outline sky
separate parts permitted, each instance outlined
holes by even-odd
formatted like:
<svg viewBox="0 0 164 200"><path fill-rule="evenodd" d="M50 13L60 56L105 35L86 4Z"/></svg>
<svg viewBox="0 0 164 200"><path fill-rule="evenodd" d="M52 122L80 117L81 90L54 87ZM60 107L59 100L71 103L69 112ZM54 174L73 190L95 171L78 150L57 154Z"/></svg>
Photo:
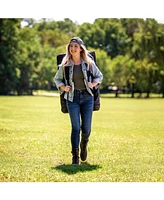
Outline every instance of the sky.
<svg viewBox="0 0 164 200"><path fill-rule="evenodd" d="M98 0L100 1L92 0L85 0L81 1L75 0L57 0L59 1L51 0L30 0L26 1L18 0L6 0L2 2L1 1L0 18L6 18L10 17L15 18L33 18L37 19L44 18L51 18L55 20L55 21L62 20L65 18L69 18L74 22L81 24L85 22L93 23L96 18L154 18L160 23L164 23L163 0L115 0L109 1L111 0Z"/></svg>
<svg viewBox="0 0 164 200"><path fill-rule="evenodd" d="M96 18L101 18L99 17L95 17L95 18L91 16L89 16L85 18L79 17L67 17L74 22L78 22L76 23L80 24L87 22L92 23L94 22ZM164 25L164 17L162 18L163 17L159 18L155 17L150 17L153 18L159 23L163 23ZM57 17L52 18L53 20L58 21L62 20L63 21L65 17L61 17L55 16ZM35 20L40 20L40 18L35 18ZM148 18L146 17L140 17L143 18ZM111 17L106 17L109 18Z"/></svg>
<svg viewBox="0 0 164 200"><path fill-rule="evenodd" d="M99 17L93 18L88 16L87 18L82 18L78 17L80 18L74 17L70 17L69 20L70 18L73 22L77 22L79 24L85 23L86 22L93 23L96 18L101 18ZM164 17L162 18L150 17L153 18L159 23L160 23L164 24ZM63 22L64 18L63 16L63 18L61 17L62 18L55 17L57 18L52 18L56 21L62 20ZM144 18L146 17L142 17L140 18ZM36 19L36 20L40 20L38 19L40 18ZM111 17L106 17L109 18Z"/></svg>

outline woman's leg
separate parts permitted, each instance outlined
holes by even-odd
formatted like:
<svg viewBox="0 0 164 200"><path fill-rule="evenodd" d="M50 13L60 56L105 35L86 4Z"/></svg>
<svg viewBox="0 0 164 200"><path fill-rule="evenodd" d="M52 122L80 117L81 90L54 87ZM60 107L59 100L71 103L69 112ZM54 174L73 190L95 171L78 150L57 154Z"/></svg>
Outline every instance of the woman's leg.
<svg viewBox="0 0 164 200"><path fill-rule="evenodd" d="M82 161L85 162L87 159L87 146L89 139L89 138L91 131L92 118L93 108L94 100L93 102L93 97L87 94L88 95L84 95L83 102L81 105L81 115L82 127L81 125L82 133L82 137L80 145L81 150L80 155Z"/></svg>
<svg viewBox="0 0 164 200"><path fill-rule="evenodd" d="M72 130L71 131L71 140L72 148L77 148L79 147L80 135L80 105L76 102L68 102L67 105L68 105L68 109L71 123Z"/></svg>
<svg viewBox="0 0 164 200"><path fill-rule="evenodd" d="M94 105L93 97L91 95L87 94L83 96L83 101L81 105L81 122L82 136L82 140L88 140L91 132L92 117L93 109L93 103Z"/></svg>
<svg viewBox="0 0 164 200"><path fill-rule="evenodd" d="M72 102L67 101L67 106L70 118L72 128L71 133L71 140L72 150L71 152L73 156L72 159L72 164L79 164L79 150L80 134L80 107L78 99L79 98L75 96L74 99L74 101Z"/></svg>

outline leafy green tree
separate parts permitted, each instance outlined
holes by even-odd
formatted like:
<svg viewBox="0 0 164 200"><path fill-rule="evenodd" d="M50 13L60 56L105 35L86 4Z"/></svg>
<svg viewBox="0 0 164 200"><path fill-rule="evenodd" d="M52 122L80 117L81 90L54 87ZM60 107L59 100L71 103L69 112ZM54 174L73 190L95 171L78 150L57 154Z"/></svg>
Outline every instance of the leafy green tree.
<svg viewBox="0 0 164 200"><path fill-rule="evenodd" d="M53 21L50 19L49 21L45 19L43 19L40 23L36 23L34 26L34 27L38 32L38 36L40 39L41 43L44 47L45 44L51 45L49 46L56 48L64 44L67 44L70 39L70 37L73 37L75 33L77 26L77 25L73 23L70 19L67 18L63 20L65 21Z"/></svg>
<svg viewBox="0 0 164 200"><path fill-rule="evenodd" d="M58 25L56 21L49 19L43 18L38 21L34 21L36 22L33 24L34 30L35 28L38 32L42 32L44 30L50 30L54 31L54 30L58 29Z"/></svg>
<svg viewBox="0 0 164 200"><path fill-rule="evenodd" d="M51 85L53 84L53 76L54 76L57 69L56 58L57 53L55 48L51 48L49 45L45 45L43 49L42 47L41 53L40 62L38 66L35 70L35 73L33 73L33 77L35 81L34 80L35 86L35 88L42 89L51 89Z"/></svg>
<svg viewBox="0 0 164 200"><path fill-rule="evenodd" d="M110 64L111 70L111 86L115 86L117 87L116 92L116 97L120 96L119 95L119 92L124 90L128 83L130 84L129 87L129 91L131 91L132 95L133 98L134 96L134 92L135 74L135 63L134 59L132 59L128 56L124 56L120 55L114 58L113 58Z"/></svg>
<svg viewBox="0 0 164 200"><path fill-rule="evenodd" d="M97 59L97 64L104 76L101 88L106 88L111 85L117 86L116 97L118 94L118 90L122 90L126 87L128 92L131 92L133 98L134 96L134 92L140 92L141 96L143 92L147 92L147 97L149 97L150 92L162 92L164 98L164 24L158 24L156 20L152 19L148 19L126 18L119 19L113 18L102 18L96 19L94 23L84 23L81 25L74 23L70 19L66 18L62 21L55 21L52 19L41 19L39 22L31 18L24 18L22 19L0 19L0 94L6 94L10 91L17 91L18 94L32 94L32 89L49 89L53 83L53 78L57 70L56 57L57 54L65 52L65 47L68 43L71 37L77 36L82 38L87 48L95 50ZM25 27L21 27L21 20L28 23Z"/></svg>
<svg viewBox="0 0 164 200"><path fill-rule="evenodd" d="M110 83L111 74L110 65L111 60L110 58L104 50L99 49L95 49L91 48L93 50L95 50L96 54L97 65L98 67L101 71L103 75L103 81L100 86L100 88L104 88L108 86Z"/></svg>
<svg viewBox="0 0 164 200"><path fill-rule="evenodd" d="M159 68L158 72L158 76L159 80L158 78L159 81L156 82L157 86L158 88L159 86L159 90L162 94L163 99L164 97L164 65L160 65Z"/></svg>
<svg viewBox="0 0 164 200"><path fill-rule="evenodd" d="M40 62L40 53L41 47L40 42L36 36L36 32L35 30L28 27L23 27L25 28L20 29L17 52L18 61L17 65L19 77L19 81L17 84L16 88L17 92L19 95L24 94L32 94L32 91L34 83L33 75L35 72Z"/></svg>
<svg viewBox="0 0 164 200"><path fill-rule="evenodd" d="M78 36L83 39L84 42L86 47L88 48L89 47L101 49L103 47L104 43L105 34L104 30L99 27L98 24L83 23L82 26L81 24L77 30L77 36Z"/></svg>
<svg viewBox="0 0 164 200"><path fill-rule="evenodd" d="M62 21L58 21L57 20L58 28L70 38L76 36L76 34L75 36L78 26L77 24L73 23L73 21L68 18L66 18Z"/></svg>
<svg viewBox="0 0 164 200"><path fill-rule="evenodd" d="M142 93L145 92L147 93L146 97L149 98L149 95L151 91L152 93L154 83L156 82L155 75L156 71L158 68L157 63L151 63L145 58L146 59L136 61L135 66L136 64L136 85L138 92L139 90L140 96L138 97L142 97Z"/></svg>
<svg viewBox="0 0 164 200"><path fill-rule="evenodd" d="M144 81L142 88L146 88L145 89L147 93L147 97L149 97L149 95L152 90L154 83L158 81L157 78L157 73L159 64L164 65L162 53L162 46L164 45L163 40L163 33L164 33L161 28L158 24L154 19L146 19L145 23L141 25L140 31L134 35L134 45L132 49L132 51L137 51L139 56L137 57L144 61L142 61L142 65L144 74L143 76L145 76L143 82Z"/></svg>
<svg viewBox="0 0 164 200"><path fill-rule="evenodd" d="M158 24L155 34L155 40L156 44L155 53L155 59L154 59L158 66L158 70L155 70L155 75L157 75L156 86L161 89L159 90L163 95L163 99L164 97L164 24Z"/></svg>
<svg viewBox="0 0 164 200"><path fill-rule="evenodd" d="M102 18L95 20L94 24L98 25L99 29L102 30L103 30L103 39L101 45L102 43L102 49L106 51L108 55L112 58L116 57L118 55L124 55L126 54L126 50L128 39L126 32L119 20L120 19L112 18Z"/></svg>
<svg viewBox="0 0 164 200"><path fill-rule="evenodd" d="M21 19L14 19L10 18L12 19L0 19L0 93L1 95L5 95L9 93L10 91L14 91L15 88L19 81L18 78L18 63L19 61L17 55L17 51L19 38L19 34Z"/></svg>
<svg viewBox="0 0 164 200"><path fill-rule="evenodd" d="M140 44L140 42L142 34L142 28L144 24L144 20L140 18L122 18L121 17L120 22L122 25L128 38L126 40L126 46L127 44L126 50L126 54L127 54L131 57L137 60L138 59L142 59L143 57L143 55L141 54L139 54ZM137 33L138 37L136 39L136 35Z"/></svg>

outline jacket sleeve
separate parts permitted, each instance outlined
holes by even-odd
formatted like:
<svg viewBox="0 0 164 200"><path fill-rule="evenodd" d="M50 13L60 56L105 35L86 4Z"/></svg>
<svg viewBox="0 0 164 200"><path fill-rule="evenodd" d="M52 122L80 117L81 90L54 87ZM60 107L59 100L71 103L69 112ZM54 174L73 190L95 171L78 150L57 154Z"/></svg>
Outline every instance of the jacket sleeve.
<svg viewBox="0 0 164 200"><path fill-rule="evenodd" d="M103 79L103 75L99 69L94 62L93 64L92 62L91 69L92 73L94 78L93 79L92 81L94 82L98 82L100 84L101 83Z"/></svg>
<svg viewBox="0 0 164 200"><path fill-rule="evenodd" d="M54 80L56 86L60 93L64 93L63 92L60 88L60 86L65 85L63 81L64 79L64 73L63 68L60 64L59 67L59 68L55 75Z"/></svg>

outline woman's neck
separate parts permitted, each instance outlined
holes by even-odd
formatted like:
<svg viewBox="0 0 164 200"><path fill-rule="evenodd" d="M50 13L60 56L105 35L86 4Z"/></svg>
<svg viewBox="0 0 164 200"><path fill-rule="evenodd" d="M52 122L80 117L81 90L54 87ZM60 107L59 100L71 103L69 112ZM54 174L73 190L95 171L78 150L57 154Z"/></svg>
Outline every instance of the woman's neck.
<svg viewBox="0 0 164 200"><path fill-rule="evenodd" d="M72 57L72 60L75 65L77 65L81 64L81 58L79 57Z"/></svg>

